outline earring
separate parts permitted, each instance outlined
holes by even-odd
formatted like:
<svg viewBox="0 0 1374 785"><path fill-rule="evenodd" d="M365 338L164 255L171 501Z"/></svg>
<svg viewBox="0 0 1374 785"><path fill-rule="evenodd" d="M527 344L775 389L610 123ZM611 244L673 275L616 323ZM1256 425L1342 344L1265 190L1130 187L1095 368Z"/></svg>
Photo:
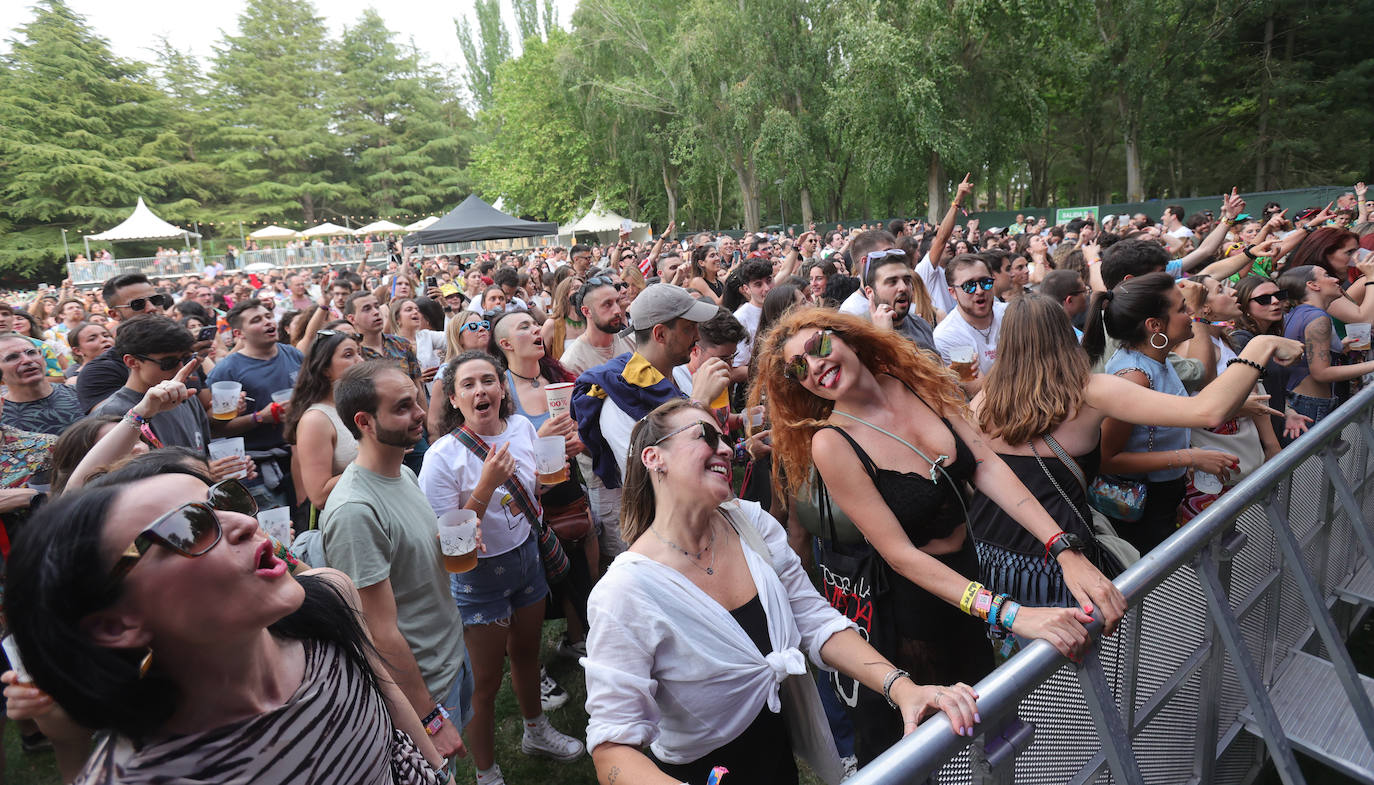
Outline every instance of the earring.
<svg viewBox="0 0 1374 785"><path fill-rule="evenodd" d="M140 662L139 667L139 679L145 678L152 666L153 660L153 652L150 647L147 652Z"/></svg>
<svg viewBox="0 0 1374 785"><path fill-rule="evenodd" d="M1157 332L1152 334L1149 342L1151 347L1157 349L1163 349L1169 345L1169 338L1161 332ZM1162 338L1163 342L1156 346L1155 339L1156 337Z"/></svg>

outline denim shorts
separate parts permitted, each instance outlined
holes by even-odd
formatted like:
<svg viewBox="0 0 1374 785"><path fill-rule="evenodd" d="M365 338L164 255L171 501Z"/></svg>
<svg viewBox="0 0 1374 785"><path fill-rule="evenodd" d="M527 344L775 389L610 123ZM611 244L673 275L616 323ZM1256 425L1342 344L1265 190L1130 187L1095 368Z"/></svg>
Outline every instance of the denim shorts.
<svg viewBox="0 0 1374 785"><path fill-rule="evenodd" d="M1312 418L1314 425L1330 414L1339 402L1338 398L1318 398L1290 392L1288 396L1289 405L1298 413Z"/></svg>
<svg viewBox="0 0 1374 785"><path fill-rule="evenodd" d="M450 689L441 702L450 715L450 720L461 733L471 719L473 712L472 703L475 687L468 654L465 648L464 653L464 662Z"/></svg>
<svg viewBox="0 0 1374 785"><path fill-rule="evenodd" d="M477 566L469 572L451 575L451 591L465 625L496 623L507 623L514 611L544 600L549 591L534 531L521 546L506 553L490 557L479 557Z"/></svg>

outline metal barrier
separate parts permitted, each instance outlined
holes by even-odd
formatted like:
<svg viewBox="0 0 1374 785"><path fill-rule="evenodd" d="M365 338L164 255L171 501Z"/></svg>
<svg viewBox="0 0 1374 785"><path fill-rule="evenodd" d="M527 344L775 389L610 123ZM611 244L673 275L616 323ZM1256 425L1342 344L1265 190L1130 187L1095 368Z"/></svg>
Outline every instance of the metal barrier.
<svg viewBox="0 0 1374 785"><path fill-rule="evenodd" d="M1361 780L1374 782L1374 708L1343 642L1362 614L1336 601L1339 596L1363 606L1374 601L1371 532L1370 456L1374 387L1360 392L1115 580L1131 607L1115 636L1101 640L1081 665L1071 665L1046 642L1036 641L976 685L983 729L996 729L974 740L980 754L969 755L967 739L953 735L943 715L932 718L846 782L850 785L890 785L919 782L933 775L939 783L1249 783L1270 758L1285 783L1304 783L1292 752L1296 745Z"/></svg>

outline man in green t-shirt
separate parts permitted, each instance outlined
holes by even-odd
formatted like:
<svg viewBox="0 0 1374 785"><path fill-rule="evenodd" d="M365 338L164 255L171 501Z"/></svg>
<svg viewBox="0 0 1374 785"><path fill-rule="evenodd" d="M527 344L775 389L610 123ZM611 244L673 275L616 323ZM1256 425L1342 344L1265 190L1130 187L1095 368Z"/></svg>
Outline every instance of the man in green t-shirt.
<svg viewBox="0 0 1374 785"><path fill-rule="evenodd" d="M465 654L462 620L449 591L449 574L443 569L437 537L437 518L411 470L402 464L406 451L419 440L426 416L410 378L392 361L371 361L351 367L335 385L335 405L340 418L358 441L358 459L347 467L330 493L320 523L327 564L348 574L359 590L363 614L389 674L401 688L428 730L439 753L447 757L466 754L459 732L470 716L473 685Z"/></svg>

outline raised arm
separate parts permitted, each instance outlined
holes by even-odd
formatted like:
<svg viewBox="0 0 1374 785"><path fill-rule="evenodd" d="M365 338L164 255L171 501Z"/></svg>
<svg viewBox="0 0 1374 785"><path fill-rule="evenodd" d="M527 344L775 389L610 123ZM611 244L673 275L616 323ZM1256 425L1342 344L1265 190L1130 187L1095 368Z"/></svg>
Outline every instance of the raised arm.
<svg viewBox="0 0 1374 785"><path fill-rule="evenodd" d="M1191 271L1194 267L1214 259L1217 252L1228 233L1234 219L1244 211L1245 203L1234 186L1231 193L1224 197L1220 212L1221 219L1209 234L1201 241L1196 249L1182 258L1180 262L1184 271Z"/></svg>
<svg viewBox="0 0 1374 785"><path fill-rule="evenodd" d="M970 179L971 174L967 173L957 187L955 197L941 223L932 242L929 254L931 265L938 269L955 225L957 217L964 200L973 190L973 184Z"/></svg>

